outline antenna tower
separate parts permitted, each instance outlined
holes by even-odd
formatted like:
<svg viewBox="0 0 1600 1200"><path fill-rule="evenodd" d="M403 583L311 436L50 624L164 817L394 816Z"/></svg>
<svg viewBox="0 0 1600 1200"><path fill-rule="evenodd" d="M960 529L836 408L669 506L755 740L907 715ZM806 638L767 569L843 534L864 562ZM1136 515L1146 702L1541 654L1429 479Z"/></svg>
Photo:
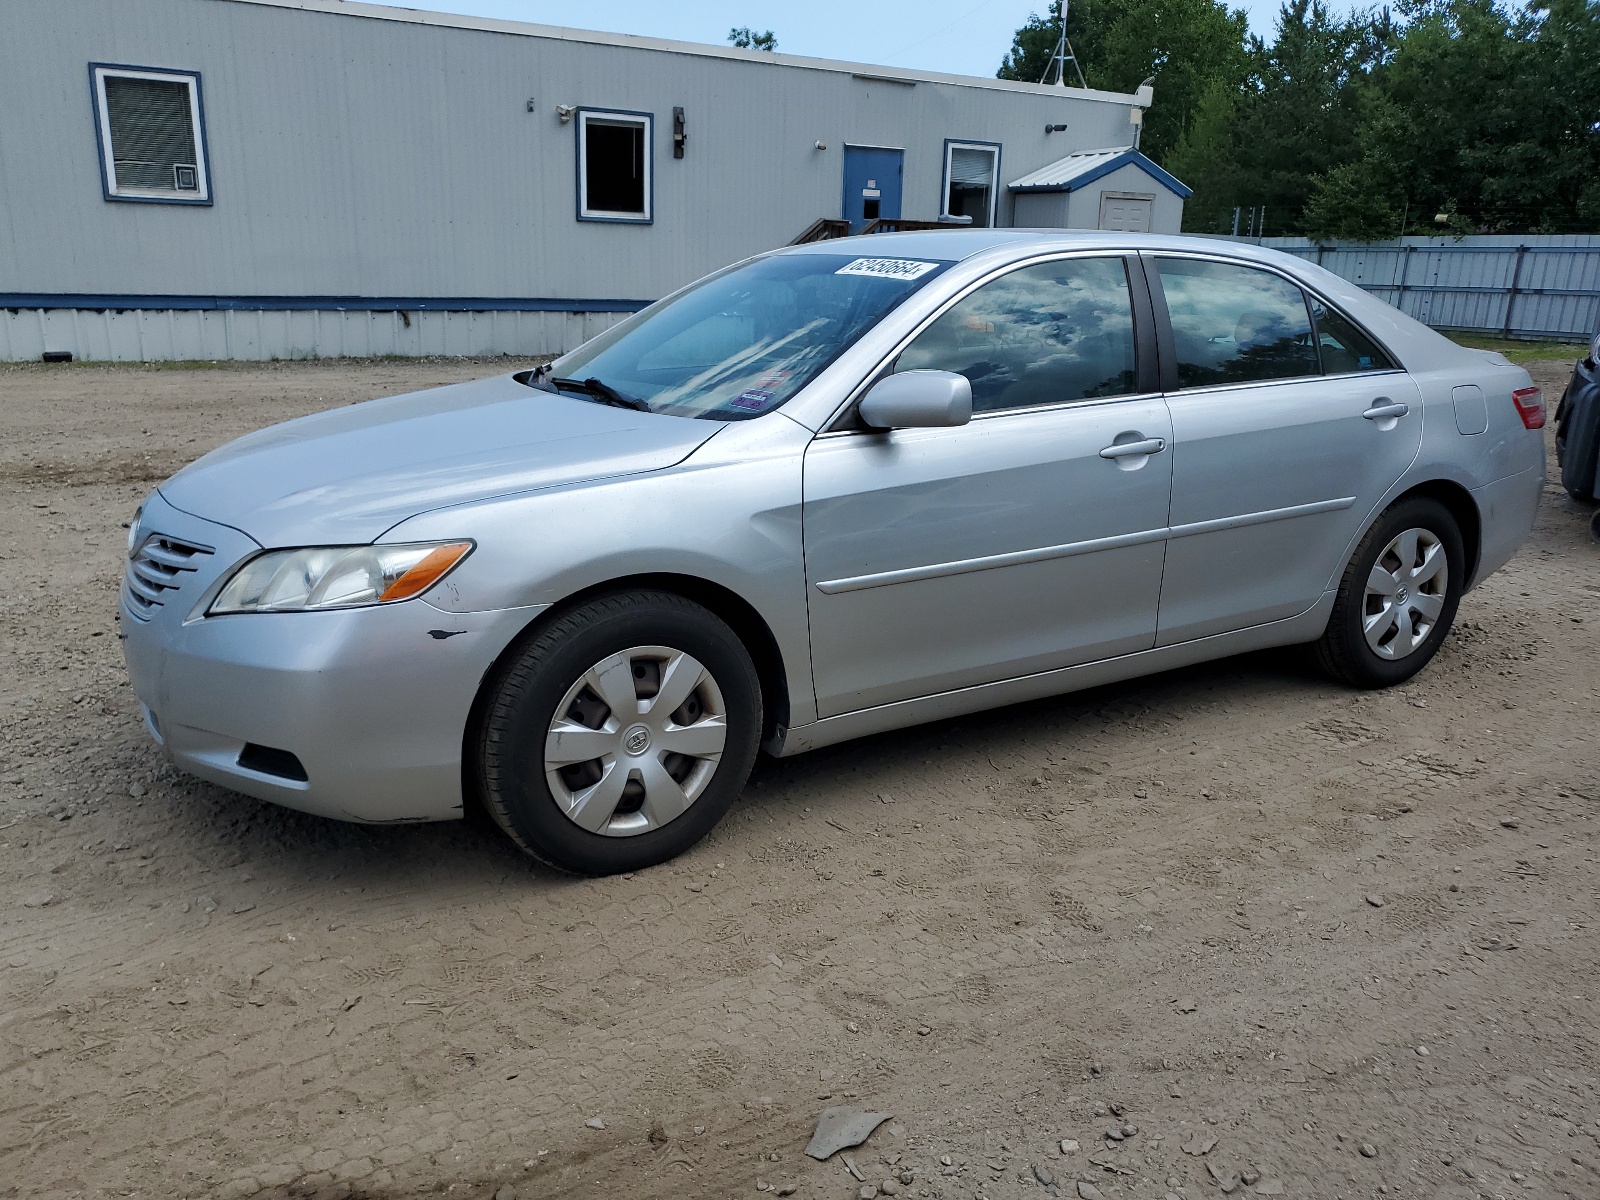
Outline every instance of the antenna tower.
<svg viewBox="0 0 1600 1200"><path fill-rule="evenodd" d="M1069 62L1078 79L1078 86L1087 89L1087 84L1067 35L1066 28L1068 0L1060 0L1060 33L1057 44L1044 74L1041 78L1040 83L1052 82L1057 86L1065 87L1065 71ZM1056 76L1053 82L1050 77L1052 73Z"/></svg>

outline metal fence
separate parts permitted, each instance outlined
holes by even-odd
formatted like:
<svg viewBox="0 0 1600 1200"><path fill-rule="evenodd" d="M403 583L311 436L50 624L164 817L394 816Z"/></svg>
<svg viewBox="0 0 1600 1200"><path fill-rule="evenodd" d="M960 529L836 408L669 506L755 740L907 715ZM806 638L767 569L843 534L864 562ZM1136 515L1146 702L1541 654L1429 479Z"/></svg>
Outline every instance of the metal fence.
<svg viewBox="0 0 1600 1200"><path fill-rule="evenodd" d="M1309 259L1433 327L1481 332L1509 338L1584 341L1600 327L1600 235L1487 235L1460 239L1408 237L1398 242L1320 245L1302 238L1243 239Z"/></svg>

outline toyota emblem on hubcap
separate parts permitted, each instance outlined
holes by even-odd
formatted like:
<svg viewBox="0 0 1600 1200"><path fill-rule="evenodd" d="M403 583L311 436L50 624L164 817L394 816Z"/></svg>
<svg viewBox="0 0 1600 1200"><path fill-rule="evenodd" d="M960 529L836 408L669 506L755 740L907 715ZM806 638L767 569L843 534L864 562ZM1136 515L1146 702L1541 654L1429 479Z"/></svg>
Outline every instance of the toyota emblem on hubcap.
<svg viewBox="0 0 1600 1200"><path fill-rule="evenodd" d="M1400 603L1406 603L1409 594L1407 589L1403 586L1399 586L1396 590L1396 600Z"/></svg>
<svg viewBox="0 0 1600 1200"><path fill-rule="evenodd" d="M623 745L628 753L636 756L644 753L649 747L651 740L651 735L649 729L641 724L629 730L624 736Z"/></svg>

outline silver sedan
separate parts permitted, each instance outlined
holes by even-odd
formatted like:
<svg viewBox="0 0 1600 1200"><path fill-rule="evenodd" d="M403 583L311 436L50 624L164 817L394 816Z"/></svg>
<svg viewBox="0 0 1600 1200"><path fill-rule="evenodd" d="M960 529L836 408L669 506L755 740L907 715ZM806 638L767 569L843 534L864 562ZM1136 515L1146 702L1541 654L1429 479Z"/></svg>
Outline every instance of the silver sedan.
<svg viewBox="0 0 1600 1200"><path fill-rule="evenodd" d="M1544 480L1543 401L1526 373L1493 353L1464 349L1332 275L1293 257L1218 241L1094 233L952 230L825 242L752 258L679 291L546 367L331 411L260 431L206 455L152 492L132 525L120 613L127 663L151 733L181 768L237 791L328 817L368 822L449 820L478 800L524 851L570 870L602 874L657 863L693 845L729 808L761 750L778 755L1269 646L1308 642L1333 676L1358 688L1408 680L1437 652L1464 591L1504 564L1528 534Z"/></svg>

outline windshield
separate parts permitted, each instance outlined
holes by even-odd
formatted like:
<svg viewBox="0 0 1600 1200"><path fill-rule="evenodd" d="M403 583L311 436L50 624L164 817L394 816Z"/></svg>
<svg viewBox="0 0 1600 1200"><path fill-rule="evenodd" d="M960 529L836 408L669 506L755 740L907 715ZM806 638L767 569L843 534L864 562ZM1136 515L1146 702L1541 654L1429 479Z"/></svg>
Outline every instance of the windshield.
<svg viewBox="0 0 1600 1200"><path fill-rule="evenodd" d="M938 275L949 262L809 253L774 255L712 277L662 307L601 336L527 380L534 386L658 413L727 421L754 418L781 406L839 354L906 297Z"/></svg>

